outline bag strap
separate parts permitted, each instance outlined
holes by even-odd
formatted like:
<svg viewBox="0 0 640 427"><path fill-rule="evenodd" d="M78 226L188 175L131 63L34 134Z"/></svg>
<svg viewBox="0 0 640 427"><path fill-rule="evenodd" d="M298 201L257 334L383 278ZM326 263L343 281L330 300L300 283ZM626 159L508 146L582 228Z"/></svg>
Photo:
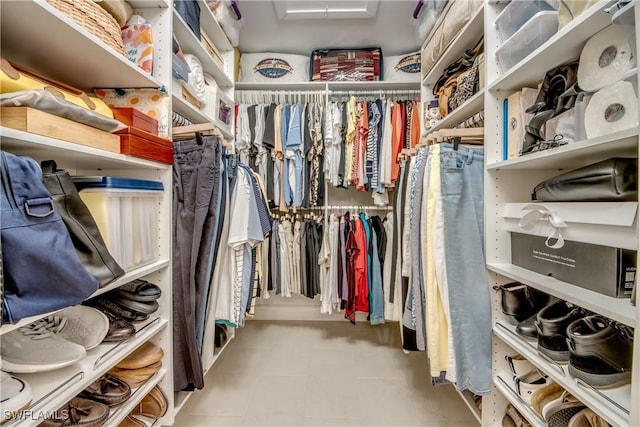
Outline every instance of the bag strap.
<svg viewBox="0 0 640 427"><path fill-rule="evenodd" d="M53 160L46 160L41 162L41 168L43 173L46 174L52 174L56 172L58 170L56 162Z"/></svg>

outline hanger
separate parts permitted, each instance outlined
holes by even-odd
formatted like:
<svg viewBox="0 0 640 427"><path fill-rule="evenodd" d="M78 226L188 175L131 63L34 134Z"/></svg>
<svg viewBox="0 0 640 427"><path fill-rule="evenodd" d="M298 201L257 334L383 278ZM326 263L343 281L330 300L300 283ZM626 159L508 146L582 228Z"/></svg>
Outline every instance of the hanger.
<svg viewBox="0 0 640 427"><path fill-rule="evenodd" d="M178 140L191 139L195 138L197 134L206 135L214 135L218 137L224 147L230 150L234 150L233 144L227 141L221 131L211 123L203 123L205 124L200 124L176 127L172 127L172 138L174 141Z"/></svg>

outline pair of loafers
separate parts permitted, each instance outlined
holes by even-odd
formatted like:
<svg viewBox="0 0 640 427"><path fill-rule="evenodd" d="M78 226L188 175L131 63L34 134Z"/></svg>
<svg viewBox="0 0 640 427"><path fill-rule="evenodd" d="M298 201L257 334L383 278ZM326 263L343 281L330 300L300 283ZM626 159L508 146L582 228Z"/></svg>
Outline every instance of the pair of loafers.
<svg viewBox="0 0 640 427"><path fill-rule="evenodd" d="M118 427L145 427L148 425L136 417L139 415L152 419L158 419L165 415L167 411L168 405L166 397L162 391L158 386L155 386L142 400L132 412L120 423Z"/></svg>

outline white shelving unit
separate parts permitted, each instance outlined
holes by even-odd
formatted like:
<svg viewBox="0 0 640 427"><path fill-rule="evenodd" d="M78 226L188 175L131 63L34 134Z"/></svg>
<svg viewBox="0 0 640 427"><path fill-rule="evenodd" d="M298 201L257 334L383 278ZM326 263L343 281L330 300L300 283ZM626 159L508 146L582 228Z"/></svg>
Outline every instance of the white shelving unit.
<svg viewBox="0 0 640 427"><path fill-rule="evenodd" d="M17 375L28 382L33 392L33 400L28 409L35 413L50 413L58 409L141 345L150 340L164 350L163 368L149 381L137 389L129 400L112 411L109 425L117 425L154 385L159 385L168 399L169 412L159 423L173 424L172 291L171 271L172 249L172 166L166 164L94 148L0 126L0 143L3 150L16 154L29 156L38 161L53 159L62 168L77 176L103 175L159 181L164 185L164 191L158 203L158 232L157 255L154 261L128 272L122 277L95 292L93 296L97 296L138 278L143 278L159 286L162 290L158 310L149 321L135 323L138 332L126 341L119 343L105 343L89 351L84 359L69 367L47 372ZM46 2L26 0L18 2L3 2L0 31L3 57L50 77L89 92L99 87L139 88L164 86L170 89L171 77L171 57L165 54L171 50L172 9L168 0L135 0L130 2L135 11L152 24L154 41L153 74L149 75ZM51 313L45 313L0 328L0 335L5 334ZM11 420L7 425L31 426L39 424L43 419L23 419Z"/></svg>
<svg viewBox="0 0 640 427"><path fill-rule="evenodd" d="M446 67L463 55L465 51L474 47L484 33L484 15L485 5L483 4L473 15L436 61L431 69L427 72L423 71L421 87L422 91L421 101L427 103L434 98L433 88ZM422 111L420 115L422 136L426 136L433 132L443 129L453 128L477 113L483 110L486 91L481 83L481 89L462 104L448 114L433 127L425 131L424 122L424 115ZM425 49L429 39L428 36L422 48L422 57L433 55Z"/></svg>
<svg viewBox="0 0 640 427"><path fill-rule="evenodd" d="M499 338L516 352L523 356L557 383L604 418L610 423L615 426L629 425L629 412L631 408L630 385L602 390L596 390L589 387L569 374L567 364L551 363L551 360L541 355L536 348L536 341L523 340L515 331L515 327L504 322L496 322L493 329L495 335Z"/></svg>
<svg viewBox="0 0 640 427"><path fill-rule="evenodd" d="M152 77L132 63L123 55L117 53L103 42L45 1L30 1L3 1L0 22L2 29L2 55L21 65L31 68L46 70L49 77L61 81L88 92L97 87L107 88L120 87L126 88L133 87L160 87L162 83L155 72ZM152 19L168 9L145 9L147 18ZM31 54L33 49L37 49L37 55ZM25 46L34 47L26 50ZM73 39L73 47L69 44Z"/></svg>
<svg viewBox="0 0 640 427"><path fill-rule="evenodd" d="M172 21L173 31L184 54L194 54L202 64L204 73L211 75L215 80L218 89L229 99L233 101L234 97L234 61L235 53L231 44L205 0L196 0L200 10L200 19L201 33L205 33L218 50L223 61L223 65L216 61L205 47L202 41L197 38L180 15L173 9L172 14ZM171 84L172 105L173 111L183 116L195 124L214 123L213 118L207 115L202 108L198 108L184 99L180 93L183 88L177 87L175 77ZM219 128L226 140L233 141L233 134L225 129ZM216 103L217 99L206 99L207 103L211 102ZM234 127L232 122L231 130Z"/></svg>
<svg viewBox="0 0 640 427"><path fill-rule="evenodd" d="M428 86L432 87L437 81L442 74L445 68L464 54L465 50L470 49L478 42L484 31L484 11L485 7L483 4L475 13L442 54L437 60L434 65L424 77L422 82L424 86ZM425 53L430 55L430 52Z"/></svg>
<svg viewBox="0 0 640 427"><path fill-rule="evenodd" d="M117 406L111 410L107 423L110 425L119 425L127 416L140 402L167 374L167 369L161 369L152 377L139 387L132 390L132 393L128 400L122 404Z"/></svg>
<svg viewBox="0 0 640 427"><path fill-rule="evenodd" d="M536 184L563 171L585 166L611 157L622 156L638 157L638 127L503 161L502 143L503 139L502 116L503 100L521 87L535 87L550 69L579 58L581 50L588 39L611 23L611 15L604 12L614 1L602 0L579 15L537 49L505 73L501 73L495 54L500 42L494 23L498 15L506 6L505 2L485 1L485 63L488 88L484 98L485 120L485 249L490 285L497 285L518 281L634 328L640 327L638 308L630 304L629 300L613 298L512 265L510 234L506 229L502 214L505 203L531 201L531 191ZM610 389L594 389L569 374L567 363L559 364L540 354L536 349L537 341L524 339L515 332L515 327L507 322L501 310L499 293L495 293L492 302L494 388L483 404L483 426L500 424L507 403L511 403L534 425L546 425L537 413L525 404L510 385L510 377L504 356L519 353L611 424L617 426L640 426L640 409L638 401L640 349L637 343L634 348L633 378L631 384ZM626 79L637 79L637 73L630 72Z"/></svg>
<svg viewBox="0 0 640 427"><path fill-rule="evenodd" d="M465 102L446 116L427 132L427 134L443 129L446 129L455 127L470 117L482 110L484 106L485 90L483 89L475 94Z"/></svg>
<svg viewBox="0 0 640 427"><path fill-rule="evenodd" d="M31 387L33 395L32 403L29 408L34 414L58 409L100 377L112 367L136 349L167 327L168 320L159 317L155 317L137 326L138 333L122 344L113 343L103 344L87 352L87 356L77 363L66 368L47 372L28 374L13 374L28 383ZM17 418L5 424L9 426L36 426L43 420L39 419L29 420Z"/></svg>
<svg viewBox="0 0 640 427"><path fill-rule="evenodd" d="M546 427L547 425L541 417L528 405L524 401L513 387L513 381L511 373L508 371L502 371L502 372L495 374L493 381L495 388L500 391L527 421L534 427Z"/></svg>
<svg viewBox="0 0 640 427"><path fill-rule="evenodd" d="M199 40L187 25L181 16L174 10L173 13L173 28L182 49L185 54L192 54L196 56L202 64L204 72L210 74L215 78L218 85L223 88L228 88L233 86L232 79L226 74L224 69L217 63L207 51L200 40Z"/></svg>

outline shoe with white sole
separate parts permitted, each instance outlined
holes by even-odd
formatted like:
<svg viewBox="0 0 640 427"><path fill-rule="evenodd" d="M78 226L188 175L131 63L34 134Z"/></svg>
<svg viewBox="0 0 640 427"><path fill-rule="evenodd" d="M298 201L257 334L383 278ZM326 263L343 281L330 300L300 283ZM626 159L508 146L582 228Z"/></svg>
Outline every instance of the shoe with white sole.
<svg viewBox="0 0 640 427"><path fill-rule="evenodd" d="M45 319L40 320L2 335L0 342L0 350L2 362L2 369L9 372L22 373L31 373L55 370L74 364L85 357L86 351L84 347L69 341L52 331L55 326Z"/></svg>
<svg viewBox="0 0 640 427"><path fill-rule="evenodd" d="M105 314L95 308L82 305L78 305L69 307L48 317L47 320L56 325L53 331L69 341L83 346L87 350L94 348L100 344L106 336L109 330L109 319Z"/></svg>
<svg viewBox="0 0 640 427"><path fill-rule="evenodd" d="M3 371L0 371L0 405L2 412L2 420L3 422L15 417L23 410L27 408L31 402L32 398L32 392L29 384L22 380L12 376Z"/></svg>

